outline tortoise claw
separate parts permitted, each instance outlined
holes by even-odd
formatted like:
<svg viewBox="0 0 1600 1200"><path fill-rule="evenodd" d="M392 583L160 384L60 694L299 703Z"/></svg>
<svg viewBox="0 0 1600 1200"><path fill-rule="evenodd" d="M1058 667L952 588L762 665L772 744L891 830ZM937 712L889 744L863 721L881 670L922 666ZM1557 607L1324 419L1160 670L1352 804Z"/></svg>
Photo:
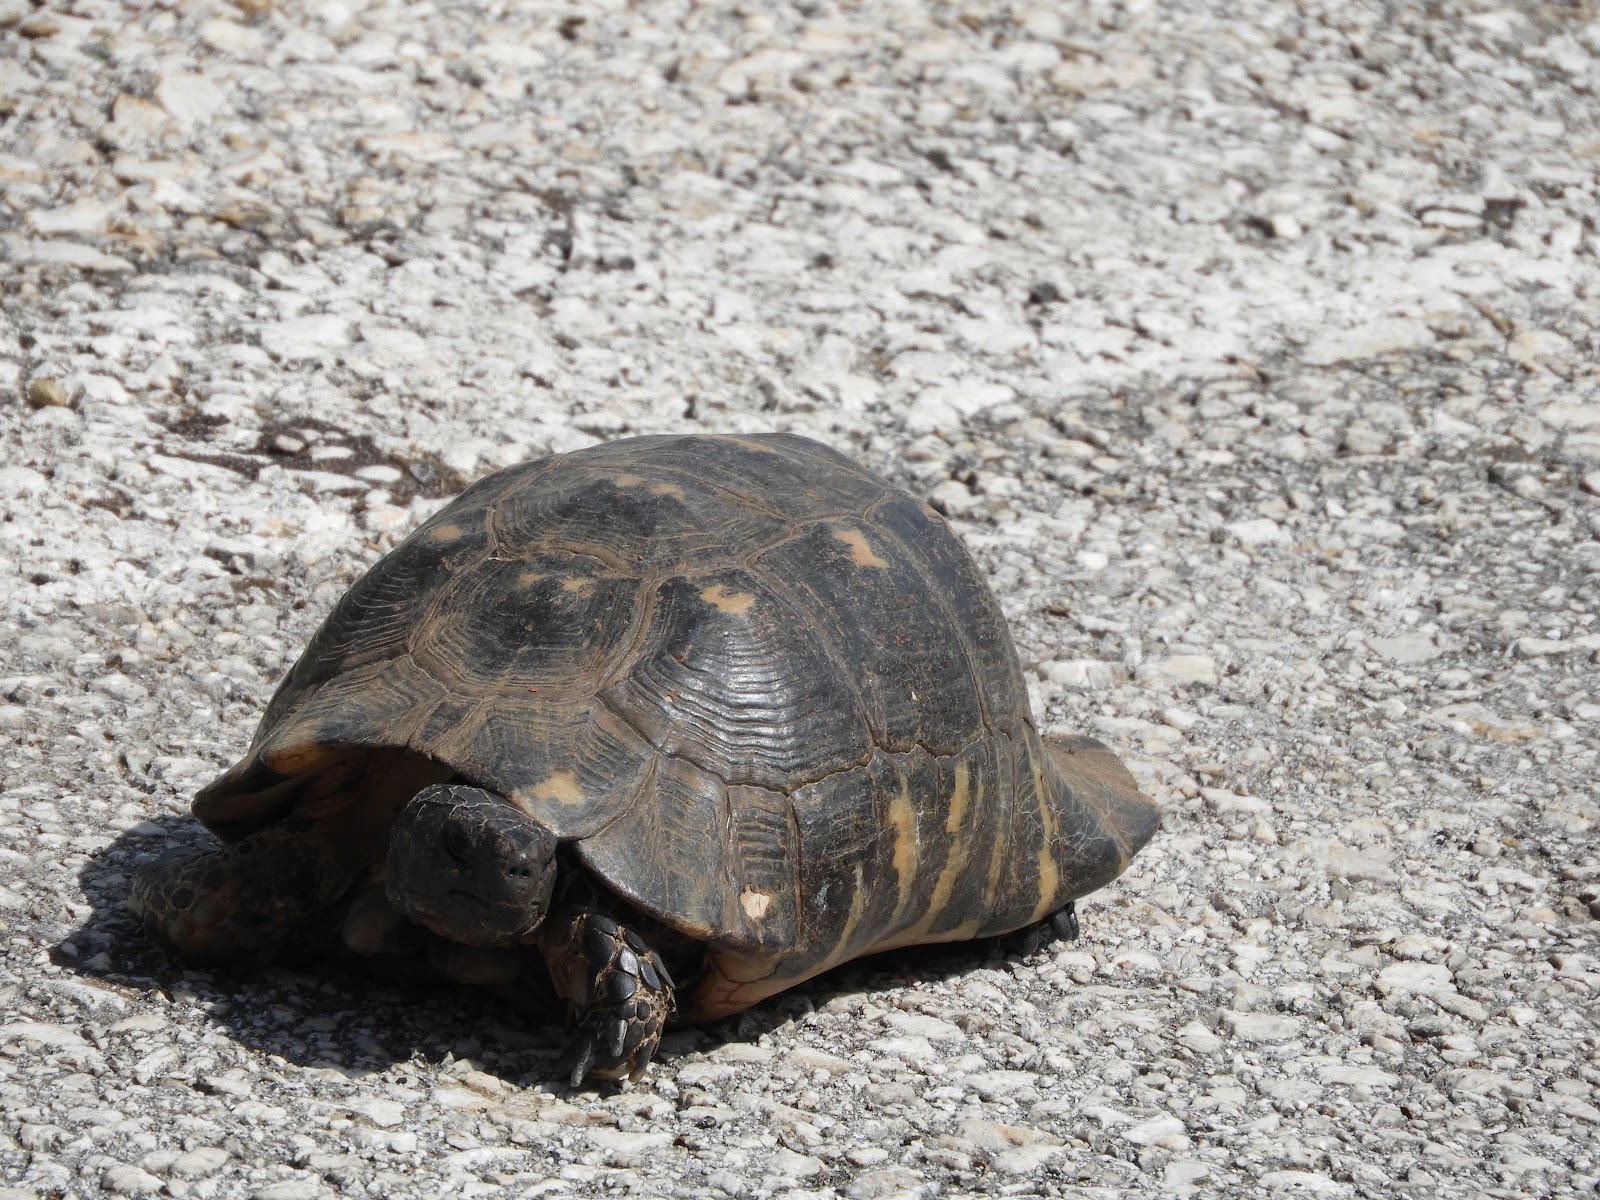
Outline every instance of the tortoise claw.
<svg viewBox="0 0 1600 1200"><path fill-rule="evenodd" d="M571 1087L579 1088L595 1061L595 1045L588 1036L580 1036L564 1052L557 1064L555 1074L568 1078Z"/></svg>

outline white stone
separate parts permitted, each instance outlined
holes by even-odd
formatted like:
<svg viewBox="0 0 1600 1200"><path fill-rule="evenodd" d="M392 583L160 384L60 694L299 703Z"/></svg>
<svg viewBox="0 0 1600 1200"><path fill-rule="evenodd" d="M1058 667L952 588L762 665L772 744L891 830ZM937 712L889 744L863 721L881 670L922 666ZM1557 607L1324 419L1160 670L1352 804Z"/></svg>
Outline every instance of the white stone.
<svg viewBox="0 0 1600 1200"><path fill-rule="evenodd" d="M1225 527L1240 542L1247 545L1258 545L1277 544L1287 541L1287 535L1277 523L1268 517L1261 517L1231 523Z"/></svg>
<svg viewBox="0 0 1600 1200"><path fill-rule="evenodd" d="M1450 970L1445 965L1421 962L1402 962L1389 965L1379 972L1375 984L1378 991L1386 996L1412 994L1435 995L1455 992L1455 987Z"/></svg>
<svg viewBox="0 0 1600 1200"><path fill-rule="evenodd" d="M94 235L104 232L112 212L111 206L103 201L84 199L62 207L48 210L34 210L27 214L27 223L35 233L45 236L76 235Z"/></svg>
<svg viewBox="0 0 1600 1200"><path fill-rule="evenodd" d="M931 1015L908 1011L892 1011L883 1018L885 1024L902 1033L923 1038L936 1043L952 1043L964 1041L967 1035L959 1026Z"/></svg>
<svg viewBox="0 0 1600 1200"><path fill-rule="evenodd" d="M1196 683L1214 685L1220 680L1214 659L1203 655L1173 655L1167 657L1145 659L1136 670L1136 678L1143 684L1181 684Z"/></svg>
<svg viewBox="0 0 1600 1200"><path fill-rule="evenodd" d="M186 130L209 121L220 114L225 98L225 93L203 75L180 71L162 73L155 87L154 96L158 104Z"/></svg>
<svg viewBox="0 0 1600 1200"><path fill-rule="evenodd" d="M907 432L916 435L935 433L950 435L958 433L962 425L962 416L945 394L930 388L920 395L905 411L902 419Z"/></svg>
<svg viewBox="0 0 1600 1200"><path fill-rule="evenodd" d="M20 1021L0 1026L0 1043L22 1040L57 1049L76 1049L89 1047L90 1043L79 1033L59 1024L44 1022Z"/></svg>
<svg viewBox="0 0 1600 1200"><path fill-rule="evenodd" d="M346 1105L349 1109L380 1128L391 1128L402 1123L405 1118L405 1106L399 1101L377 1097L359 1097Z"/></svg>
<svg viewBox="0 0 1600 1200"><path fill-rule="evenodd" d="M1224 1043L1212 1030L1197 1022L1192 1022L1177 1031L1176 1038L1181 1044L1198 1054L1211 1054L1219 1051Z"/></svg>
<svg viewBox="0 0 1600 1200"><path fill-rule="evenodd" d="M1368 645L1377 653L1393 662L1407 664L1426 662L1442 654L1442 648L1428 635L1415 634L1390 637L1376 637L1368 639Z"/></svg>
<svg viewBox="0 0 1600 1200"><path fill-rule="evenodd" d="M1120 1132L1122 1138L1137 1145L1156 1146L1175 1151L1187 1150L1190 1145L1184 1122L1175 1116L1163 1115L1134 1125Z"/></svg>
<svg viewBox="0 0 1600 1200"><path fill-rule="evenodd" d="M1043 671L1048 680L1065 686L1090 690L1100 690L1111 687L1119 668L1118 664L1099 660L1085 659L1076 659L1047 663Z"/></svg>
<svg viewBox="0 0 1600 1200"><path fill-rule="evenodd" d="M769 1159L767 1169L769 1173L779 1179L792 1181L808 1178L822 1172L827 1167L822 1160L813 1156L803 1155L781 1147Z"/></svg>
<svg viewBox="0 0 1600 1200"><path fill-rule="evenodd" d="M258 334L262 347L277 358L292 362L316 357L350 344L354 335L353 326L344 319L328 315L292 318L263 325Z"/></svg>
<svg viewBox="0 0 1600 1200"><path fill-rule="evenodd" d="M101 1184L109 1192L120 1195L137 1196L150 1195L160 1191L164 1185L161 1179L133 1165L124 1164L106 1168L101 1177Z"/></svg>
<svg viewBox="0 0 1600 1200"><path fill-rule="evenodd" d="M1350 847L1334 839L1314 838L1296 842L1289 847L1290 853L1304 858L1333 878L1379 882L1390 882L1397 878L1392 867L1393 854L1391 850L1375 847Z"/></svg>
<svg viewBox="0 0 1600 1200"><path fill-rule="evenodd" d="M1574 350L1571 342L1561 335L1549 330L1526 330L1515 335L1507 345L1507 357L1525 367L1531 368L1545 365L1552 360L1564 360L1573 356Z"/></svg>
<svg viewBox="0 0 1600 1200"><path fill-rule="evenodd" d="M1326 1175L1302 1170L1279 1170L1265 1173L1260 1178L1260 1183L1269 1190L1297 1194L1309 1194L1335 1196L1355 1195L1355 1189L1348 1184L1339 1182Z"/></svg>
<svg viewBox="0 0 1600 1200"><path fill-rule="evenodd" d="M1359 361L1430 346L1436 338L1433 332L1425 322L1404 318L1395 318L1326 334L1307 345L1302 353L1303 360L1312 365L1323 366L1345 361Z"/></svg>
<svg viewBox="0 0 1600 1200"><path fill-rule="evenodd" d="M171 1174L181 1179L198 1179L214 1173L222 1167L230 1158L229 1152L219 1147L201 1147L184 1153L174 1160L169 1169Z"/></svg>
<svg viewBox="0 0 1600 1200"><path fill-rule="evenodd" d="M281 1180L254 1189L251 1193L251 1200L320 1200L325 1194L324 1186L319 1179L308 1175L297 1178Z"/></svg>
<svg viewBox="0 0 1600 1200"><path fill-rule="evenodd" d="M1545 405L1539 411L1540 418L1554 427L1564 429L1587 429L1600 428L1600 403L1571 403L1561 402Z"/></svg>
<svg viewBox="0 0 1600 1200"><path fill-rule="evenodd" d="M20 497L40 494L48 490L49 481L43 474L30 468L17 466L0 466L0 498Z"/></svg>
<svg viewBox="0 0 1600 1200"><path fill-rule="evenodd" d="M978 1093L983 1099L988 1100L1012 1096L1024 1090L1033 1088L1038 1082L1038 1076L1032 1072L1011 1070L995 1070L975 1073L966 1077L964 1082L968 1088Z"/></svg>
<svg viewBox="0 0 1600 1200"><path fill-rule="evenodd" d="M1300 1036L1303 1026L1301 1019L1292 1016L1268 1013L1240 1012L1224 1009L1219 1014L1224 1025L1232 1035L1244 1041L1258 1043L1274 1043L1288 1041Z"/></svg>

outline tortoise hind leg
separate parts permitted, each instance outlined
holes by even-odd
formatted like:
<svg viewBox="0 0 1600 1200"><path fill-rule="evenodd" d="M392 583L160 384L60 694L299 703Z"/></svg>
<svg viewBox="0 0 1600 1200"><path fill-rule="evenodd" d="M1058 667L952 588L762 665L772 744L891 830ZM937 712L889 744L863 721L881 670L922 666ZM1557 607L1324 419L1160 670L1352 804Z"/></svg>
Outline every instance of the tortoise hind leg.
<svg viewBox="0 0 1600 1200"><path fill-rule="evenodd" d="M289 820L272 825L238 842L207 853L170 852L135 873L127 904L141 919L149 935L191 961L214 964L263 958L301 934L347 892L354 881L354 863L340 863L339 856L302 821Z"/></svg>
<svg viewBox="0 0 1600 1200"><path fill-rule="evenodd" d="M1078 941L1081 935L1081 929L1076 910L1076 901L1070 901L1046 920L1055 941L1062 942Z"/></svg>
<svg viewBox="0 0 1600 1200"><path fill-rule="evenodd" d="M1004 958L1013 955L1025 957L1058 943L1077 941L1082 934L1076 911L1076 901L1070 901L1051 915L1021 929L987 938L990 958Z"/></svg>

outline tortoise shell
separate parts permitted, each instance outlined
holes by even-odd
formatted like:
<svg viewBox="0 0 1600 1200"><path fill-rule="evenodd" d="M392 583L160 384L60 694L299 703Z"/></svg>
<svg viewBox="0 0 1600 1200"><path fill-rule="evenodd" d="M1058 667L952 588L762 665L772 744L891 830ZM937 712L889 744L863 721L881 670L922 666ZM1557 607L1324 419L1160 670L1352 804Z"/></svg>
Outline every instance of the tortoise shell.
<svg viewBox="0 0 1600 1200"><path fill-rule="evenodd" d="M982 574L937 512L831 449L796 435L656 436L622 440L513 467L478 481L381 560L344 595L272 698L246 758L196 796L195 814L223 838L235 840L290 812L316 812L317 780L387 751L386 785L365 803L396 810L417 788L451 773L500 794L559 837L597 881L655 920L708 945L708 967L687 1008L698 1018L733 1011L842 961L890 947L998 934L1032 924L1115 877L1155 829L1156 811L1109 752L1090 739L1040 739L1007 626Z"/></svg>

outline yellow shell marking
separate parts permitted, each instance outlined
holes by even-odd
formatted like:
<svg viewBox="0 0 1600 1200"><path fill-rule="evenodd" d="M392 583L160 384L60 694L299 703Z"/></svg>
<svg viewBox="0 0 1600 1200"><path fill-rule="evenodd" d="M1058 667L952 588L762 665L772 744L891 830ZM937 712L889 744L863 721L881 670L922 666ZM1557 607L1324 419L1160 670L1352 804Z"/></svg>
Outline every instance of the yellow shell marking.
<svg viewBox="0 0 1600 1200"><path fill-rule="evenodd" d="M621 487L626 487L635 486L643 482L643 477L630 473L623 473L614 477L613 481L616 486Z"/></svg>
<svg viewBox="0 0 1600 1200"><path fill-rule="evenodd" d="M916 821L909 792L909 781L902 775L900 792L890 804L889 817L895 836L892 864L897 876L898 901L895 915L903 911L909 900L916 873L919 856Z"/></svg>
<svg viewBox="0 0 1600 1200"><path fill-rule="evenodd" d="M850 945L865 910L865 891L862 865L858 862L855 868L854 886L851 891L850 909L839 938L833 950L825 961L830 966L845 960L848 954Z"/></svg>
<svg viewBox="0 0 1600 1200"><path fill-rule="evenodd" d="M426 536L434 541L449 542L457 540L465 536L466 531L460 524L453 522L448 522L427 530Z"/></svg>
<svg viewBox="0 0 1600 1200"><path fill-rule="evenodd" d="M954 788L951 800L950 811L945 828L947 833L956 834L961 826L969 806L969 764L963 760L956 767Z"/></svg>
<svg viewBox="0 0 1600 1200"><path fill-rule="evenodd" d="M765 916L772 903L772 895L746 886L741 893L739 899L740 907L751 921L759 921Z"/></svg>
<svg viewBox="0 0 1600 1200"><path fill-rule="evenodd" d="M919 936L925 933L943 914L957 878L967 867L969 851L968 837L964 835L952 840L946 861L936 881L925 912L913 931ZM970 763L963 761L956 764L954 785L950 803L951 814L945 826L948 833L957 834L970 803ZM982 802L980 777L978 801Z"/></svg>
<svg viewBox="0 0 1600 1200"><path fill-rule="evenodd" d="M587 577L574 577L565 579L562 584L563 591L573 594L586 596L592 592L594 587L594 579Z"/></svg>
<svg viewBox="0 0 1600 1200"><path fill-rule="evenodd" d="M682 488L675 484L657 483L649 486L648 490L650 494L658 496L669 496L682 502L685 498Z"/></svg>
<svg viewBox="0 0 1600 1200"><path fill-rule="evenodd" d="M531 795L534 800L543 801L552 801L563 806L571 806L584 803L587 798L574 773L569 770L558 770L553 772L531 790Z"/></svg>
<svg viewBox="0 0 1600 1200"><path fill-rule="evenodd" d="M850 548L851 559L854 564L861 567L883 568L889 565L877 555L867 538L862 532L852 529L834 529L833 537Z"/></svg>
<svg viewBox="0 0 1600 1200"><path fill-rule="evenodd" d="M525 588L534 586L546 577L543 573L530 570L524 570L517 575L516 586Z"/></svg>
<svg viewBox="0 0 1600 1200"><path fill-rule="evenodd" d="M732 615L742 615L749 611L755 601L754 594L743 592L731 592L721 583L706 587L699 594L700 599L724 613Z"/></svg>
<svg viewBox="0 0 1600 1200"><path fill-rule="evenodd" d="M987 914L992 913L998 895L1005 859L1010 843L1008 824L1002 822L996 830L986 875L983 899L983 912Z"/></svg>
<svg viewBox="0 0 1600 1200"><path fill-rule="evenodd" d="M1030 751L1030 762L1033 768L1037 802L1039 806L1041 829L1041 840L1038 854L1039 898L1032 917L1033 921L1041 920L1057 907L1057 893L1060 882L1060 873L1052 851L1057 822L1050 803L1051 794L1047 788L1047 781L1036 757Z"/></svg>

